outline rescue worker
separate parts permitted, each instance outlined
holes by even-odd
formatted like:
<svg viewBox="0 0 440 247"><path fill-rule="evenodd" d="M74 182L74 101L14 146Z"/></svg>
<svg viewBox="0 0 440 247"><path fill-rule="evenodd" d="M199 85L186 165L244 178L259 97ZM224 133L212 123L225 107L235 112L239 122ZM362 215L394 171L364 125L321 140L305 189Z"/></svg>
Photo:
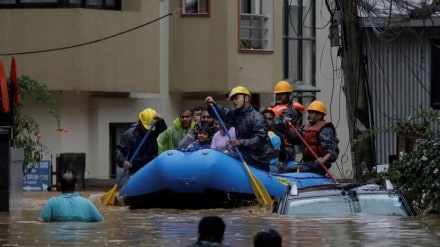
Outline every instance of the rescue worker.
<svg viewBox="0 0 440 247"><path fill-rule="evenodd" d="M284 120L288 118L294 126L299 127L301 124L302 117L302 113L304 110L304 106L297 102L292 100L291 97L293 91L293 87L286 81L281 80L274 87L275 101L271 107L267 108L275 113L274 125L273 129L279 133L285 134L288 130L284 124ZM295 147L293 144L286 141L286 138L283 138L285 154L281 157L280 161L287 163L296 159L296 154Z"/></svg>
<svg viewBox="0 0 440 247"><path fill-rule="evenodd" d="M302 162L299 163L292 169L301 172L311 172L323 175L326 175L326 170L321 166L324 165L328 170L331 166L331 163L337 160L339 153L338 145L339 141L336 134L336 129L332 123L324 120L326 113L326 106L322 101L316 100L309 104L307 111L308 124L301 127L298 131L302 136L304 140L308 145L303 145L303 155ZM302 140L296 134L292 129L289 141L296 144L302 144Z"/></svg>
<svg viewBox="0 0 440 247"><path fill-rule="evenodd" d="M267 137L267 129L264 117L250 105L251 95L248 89L242 86L237 86L230 91L229 98L233 103L234 109L230 109L217 104L215 102L212 96L205 97L206 104L211 105L216 109L221 119L218 120L232 124L236 131L236 139L232 139L230 143L234 148L236 147L241 153L245 161L250 165L252 165L266 171L269 171L270 165L270 146ZM217 117L212 108L213 107L209 107L209 113L213 116Z"/></svg>
<svg viewBox="0 0 440 247"><path fill-rule="evenodd" d="M304 111L304 106L298 102L294 101L291 99L291 95L293 92L293 87L286 81L283 80L278 82L275 86L274 91L274 96L275 100L274 104L270 107L268 109L273 111L274 112L276 116L278 116L282 115L289 106L298 111L301 113Z"/></svg>
<svg viewBox="0 0 440 247"><path fill-rule="evenodd" d="M115 159L118 166L129 170L129 174L132 175L146 164L157 156L158 152L158 146L156 140L159 134L166 130L167 126L164 120L159 116L155 110L151 108L148 108L139 113L139 117L137 122L131 126L122 134L120 142L116 147L115 154ZM132 163L128 162L149 129L150 125L154 121L156 122L154 127Z"/></svg>

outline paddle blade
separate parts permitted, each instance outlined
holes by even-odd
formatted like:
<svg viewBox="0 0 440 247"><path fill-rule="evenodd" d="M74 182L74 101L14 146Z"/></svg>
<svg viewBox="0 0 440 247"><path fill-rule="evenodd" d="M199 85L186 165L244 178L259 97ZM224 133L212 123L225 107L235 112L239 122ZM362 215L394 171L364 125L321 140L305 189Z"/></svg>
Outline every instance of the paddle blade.
<svg viewBox="0 0 440 247"><path fill-rule="evenodd" d="M273 201L271 197L267 191L262 183L258 179L251 171L245 161L243 164L249 176L252 188L259 204L262 205L270 207L273 205Z"/></svg>
<svg viewBox="0 0 440 247"><path fill-rule="evenodd" d="M112 189L105 193L101 199L102 204L108 206L115 206L116 202L116 191L118 186L119 185L115 184Z"/></svg>

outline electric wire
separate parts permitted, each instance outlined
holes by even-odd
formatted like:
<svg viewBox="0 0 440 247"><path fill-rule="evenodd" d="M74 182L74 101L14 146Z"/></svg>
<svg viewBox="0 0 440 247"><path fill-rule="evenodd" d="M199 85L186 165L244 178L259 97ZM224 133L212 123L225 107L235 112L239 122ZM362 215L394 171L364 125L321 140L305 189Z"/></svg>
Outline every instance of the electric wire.
<svg viewBox="0 0 440 247"><path fill-rule="evenodd" d="M147 22L129 29L122 31L118 33L101 38L73 45L55 48L52 48L32 51L14 52L0 53L0 56L5 56L22 55L33 54L50 52L71 49L86 46L96 43L97 43L117 37L144 27L150 25L167 17L172 15L175 11L180 11L181 8L177 9L159 17Z"/></svg>

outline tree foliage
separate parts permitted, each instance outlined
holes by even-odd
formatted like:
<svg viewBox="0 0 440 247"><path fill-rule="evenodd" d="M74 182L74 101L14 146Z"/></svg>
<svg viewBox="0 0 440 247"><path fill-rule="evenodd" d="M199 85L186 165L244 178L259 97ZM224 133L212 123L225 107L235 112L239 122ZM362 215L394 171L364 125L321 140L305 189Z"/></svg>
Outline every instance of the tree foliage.
<svg viewBox="0 0 440 247"><path fill-rule="evenodd" d="M23 100L27 98L36 100L35 101L39 104L47 108L48 113L53 117L58 126L57 131L63 131L64 128L60 127L60 113L55 98L50 93L44 83L35 80L25 75L24 75L19 78L19 94L22 100L18 102L13 105L13 129L12 146L16 148L24 148L24 164L36 164L42 159L43 155L48 153L49 151L45 145L40 141L42 137L39 124L35 120L35 119L24 112L25 107Z"/></svg>
<svg viewBox="0 0 440 247"><path fill-rule="evenodd" d="M439 203L440 197L440 183L439 179L440 159L440 138L430 135L425 138L420 140L415 151L403 154L400 159L392 163L388 173L391 179L400 189L406 197L408 201L410 201L417 212L425 212Z"/></svg>
<svg viewBox="0 0 440 247"><path fill-rule="evenodd" d="M440 201L440 182L439 178L440 162L440 139L438 131L440 116L440 112L432 110L418 112L405 121L398 121L395 126L394 130L412 137L418 137L415 141L413 150L399 155L401 156L391 164L387 172L378 176L390 179L402 192L418 213L423 213L438 206ZM423 120L421 124L414 124L414 121Z"/></svg>

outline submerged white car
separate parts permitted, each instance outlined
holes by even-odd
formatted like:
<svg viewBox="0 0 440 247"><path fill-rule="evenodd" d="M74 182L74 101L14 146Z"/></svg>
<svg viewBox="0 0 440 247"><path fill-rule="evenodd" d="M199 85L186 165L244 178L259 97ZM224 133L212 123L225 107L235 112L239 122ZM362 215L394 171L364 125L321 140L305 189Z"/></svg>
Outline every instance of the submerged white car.
<svg viewBox="0 0 440 247"><path fill-rule="evenodd" d="M287 192L275 209L278 214L283 215L306 215L321 216L352 213L357 213L390 216L415 216L415 212L405 199L398 189L395 188L389 180L385 180L384 185L373 184L375 183L361 185L351 184L343 184L327 185L310 187L303 189L297 189L296 185L292 184Z"/></svg>

